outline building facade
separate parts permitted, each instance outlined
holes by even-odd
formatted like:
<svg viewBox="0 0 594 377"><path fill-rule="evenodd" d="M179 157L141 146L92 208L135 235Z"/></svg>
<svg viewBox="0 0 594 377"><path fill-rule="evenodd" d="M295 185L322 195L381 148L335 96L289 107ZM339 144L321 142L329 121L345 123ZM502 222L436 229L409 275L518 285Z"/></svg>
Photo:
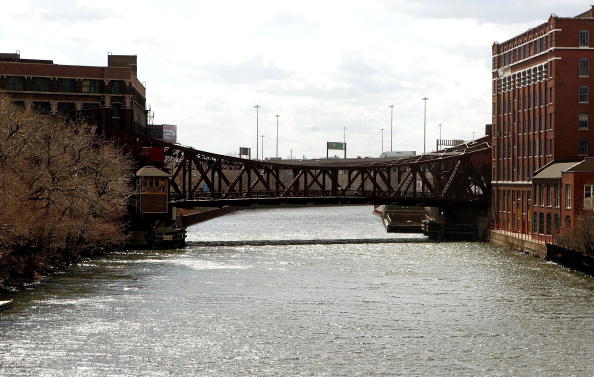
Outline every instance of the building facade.
<svg viewBox="0 0 594 377"><path fill-rule="evenodd" d="M108 66L86 66L54 64L52 60L22 59L19 53L0 53L0 92L8 95L16 105L33 109L44 114L78 114L95 120L101 134L115 133L119 130L141 134L147 133L146 89L137 78L137 57L133 55L108 55Z"/></svg>
<svg viewBox="0 0 594 377"><path fill-rule="evenodd" d="M594 87L594 43L590 37L594 30L593 9L572 18L564 18L553 15L544 23L502 43L495 43L492 48L492 145L492 221L499 229L535 235L552 235L565 225L560 211L561 201L567 194L559 179L540 178L538 184L533 185L533 179L538 173L551 164L572 161L578 162L591 155L594 141L594 127L592 122L594 115L594 98L589 94Z"/></svg>

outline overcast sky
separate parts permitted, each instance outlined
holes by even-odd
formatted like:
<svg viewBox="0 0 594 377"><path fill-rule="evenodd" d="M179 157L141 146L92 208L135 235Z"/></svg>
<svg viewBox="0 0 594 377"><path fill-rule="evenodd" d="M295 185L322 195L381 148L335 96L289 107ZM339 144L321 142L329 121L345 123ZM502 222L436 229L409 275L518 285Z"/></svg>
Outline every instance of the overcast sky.
<svg viewBox="0 0 594 377"><path fill-rule="evenodd" d="M284 1L122 0L81 1L71 0L0 0L3 17L0 26L0 52L20 51L23 58L52 59L59 64L107 65L107 54L138 54L138 77L147 86L147 100L155 114L155 123L177 124L179 142L201 149L224 154L236 154L240 146L256 148L256 104L260 105L260 129L264 136L265 157L274 156L276 125L275 114L279 114L279 156L287 158L292 148L294 156L311 158L325 156L325 141L342 141L345 126L349 157L379 155L381 148L381 128L384 128L384 151L390 148L390 104L394 105L393 150L423 150L423 97L427 97L427 150L433 150L441 123L444 139L471 139L474 131L479 137L490 120L491 46L494 41L504 41L547 20L551 12L563 17L574 16L588 9L590 3L572 0L499 1L453 0Z"/></svg>

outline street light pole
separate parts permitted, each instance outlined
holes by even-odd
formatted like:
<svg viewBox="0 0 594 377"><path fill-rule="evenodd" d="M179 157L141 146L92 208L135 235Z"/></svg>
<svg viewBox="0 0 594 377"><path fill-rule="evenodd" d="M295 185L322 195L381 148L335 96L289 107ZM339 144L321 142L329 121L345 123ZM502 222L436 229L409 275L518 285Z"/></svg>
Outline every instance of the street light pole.
<svg viewBox="0 0 594 377"><path fill-rule="evenodd" d="M389 107L391 111L390 126L390 151L393 151L393 111L394 105L390 105ZM383 148L383 143L382 145L382 150Z"/></svg>
<svg viewBox="0 0 594 377"><path fill-rule="evenodd" d="M424 136L423 141L424 139L423 154L427 153L426 152L426 107L428 106L426 106L428 98L426 97L422 98L422 99L424 102Z"/></svg>
<svg viewBox="0 0 594 377"><path fill-rule="evenodd" d="M259 142L258 138L259 132L259 110L260 106L259 105L255 105L254 108L256 108L257 112L256 133L256 159L258 159L259 155L259 150L258 146Z"/></svg>
<svg viewBox="0 0 594 377"><path fill-rule="evenodd" d="M264 160L264 137L266 137L262 134L261 136L260 134L262 146L261 151L262 149L262 160Z"/></svg>
<svg viewBox="0 0 594 377"><path fill-rule="evenodd" d="M384 128L381 128L381 152L383 155L383 134Z"/></svg>
<svg viewBox="0 0 594 377"><path fill-rule="evenodd" d="M280 115L276 114L276 157L278 160L278 134L279 116Z"/></svg>

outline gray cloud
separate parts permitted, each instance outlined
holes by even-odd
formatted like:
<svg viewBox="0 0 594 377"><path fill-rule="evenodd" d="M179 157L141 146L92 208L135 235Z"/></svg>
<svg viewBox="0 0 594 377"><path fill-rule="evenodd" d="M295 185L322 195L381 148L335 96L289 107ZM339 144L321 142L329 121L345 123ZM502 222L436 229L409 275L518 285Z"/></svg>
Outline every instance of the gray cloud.
<svg viewBox="0 0 594 377"><path fill-rule="evenodd" d="M252 83L257 81L274 80L280 80L288 78L292 75L290 72L276 66L270 61L265 62L261 56L255 56L247 60L237 64L212 64L205 66L206 71L229 83L241 84L242 83Z"/></svg>
<svg viewBox="0 0 594 377"><path fill-rule="evenodd" d="M509 23L532 22L536 20L545 21L552 12L561 17L571 17L588 10L589 5L580 0L565 0L561 2L555 0L525 1L508 0L492 1L460 0L417 0L413 1L407 0L376 0L376 2L395 12L408 14L425 18L471 18L504 24Z"/></svg>
<svg viewBox="0 0 594 377"><path fill-rule="evenodd" d="M266 26L274 29L277 36L280 34L291 35L302 38L308 34L313 33L320 28L320 24L305 18L295 13L281 13L272 18Z"/></svg>
<svg viewBox="0 0 594 377"><path fill-rule="evenodd" d="M77 23L85 23L113 18L117 15L114 11L104 8L98 8L74 1L60 0L54 0L50 1L35 1L32 3L33 13L37 15L45 21L54 22Z"/></svg>

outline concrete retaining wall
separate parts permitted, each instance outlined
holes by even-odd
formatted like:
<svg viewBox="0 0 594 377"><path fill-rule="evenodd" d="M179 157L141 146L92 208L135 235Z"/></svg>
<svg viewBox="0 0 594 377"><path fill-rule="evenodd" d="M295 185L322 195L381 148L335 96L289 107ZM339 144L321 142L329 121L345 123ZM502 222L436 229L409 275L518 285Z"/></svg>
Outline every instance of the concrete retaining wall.
<svg viewBox="0 0 594 377"><path fill-rule="evenodd" d="M545 244L529 240L521 239L509 234L505 234L495 231L490 231L490 242L524 252L542 259L546 259L547 255L547 248Z"/></svg>

